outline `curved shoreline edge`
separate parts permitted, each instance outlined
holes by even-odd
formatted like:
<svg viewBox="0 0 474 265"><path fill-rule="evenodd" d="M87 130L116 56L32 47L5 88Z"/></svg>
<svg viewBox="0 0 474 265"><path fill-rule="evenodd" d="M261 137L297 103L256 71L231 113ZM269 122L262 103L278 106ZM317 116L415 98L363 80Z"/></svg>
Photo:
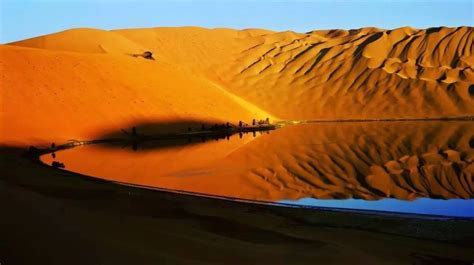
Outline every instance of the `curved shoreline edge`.
<svg viewBox="0 0 474 265"><path fill-rule="evenodd" d="M167 260L169 256L151 255L156 246L166 252L174 250L177 243L180 247L180 253L204 246L213 250L197 254L196 258L202 261L192 264L210 264L217 259L222 262L248 257L262 264L271 264L283 259L290 264L313 264L315 260L321 259L340 264L356 257L361 261L375 257L385 260L389 259L398 264L410 264L424 257L431 257L440 260L469 262L474 241L474 221L456 218L440 219L415 218L407 215L381 215L357 211L342 211L320 210L226 200L121 185L106 180L52 168L29 156L24 156L25 149L12 147L1 147L0 158L2 169L0 176L0 206L6 214L0 220L0 232L6 243L4 261L25 260L32 261L47 257L51 260L50 264L63 264L74 253L87 250L87 244L93 244L97 254L80 257L74 262L92 264L100 260L129 262ZM39 252L40 245L31 242L32 238L49 248ZM270 247L268 255L263 255L258 249ZM363 251L366 247L379 250L371 253ZM54 238L67 240L68 244L61 243ZM169 238L169 231L173 231L173 239ZM79 235L88 235L86 241ZM149 249L145 253L136 249ZM118 245L112 242L124 242ZM387 257L387 251L393 253ZM340 254L334 256L334 251Z"/></svg>

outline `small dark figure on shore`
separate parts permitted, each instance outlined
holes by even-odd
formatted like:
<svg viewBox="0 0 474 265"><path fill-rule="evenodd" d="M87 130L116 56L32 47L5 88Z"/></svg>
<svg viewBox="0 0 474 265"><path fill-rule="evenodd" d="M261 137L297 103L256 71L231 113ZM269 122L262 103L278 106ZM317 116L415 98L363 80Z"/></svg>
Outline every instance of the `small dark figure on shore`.
<svg viewBox="0 0 474 265"><path fill-rule="evenodd" d="M134 137L138 136L137 135L136 127L132 127L132 136Z"/></svg>
<svg viewBox="0 0 474 265"><path fill-rule="evenodd" d="M266 124L270 124L270 119L267 117L265 121L266 121Z"/></svg>
<svg viewBox="0 0 474 265"><path fill-rule="evenodd" d="M51 148L54 149L56 146L54 142L51 144Z"/></svg>
<svg viewBox="0 0 474 265"><path fill-rule="evenodd" d="M239 127L242 127L243 126L242 121L239 121Z"/></svg>
<svg viewBox="0 0 474 265"><path fill-rule="evenodd" d="M65 168L65 167L64 163L62 163L57 161L53 161L52 163L52 167L55 168Z"/></svg>
<svg viewBox="0 0 474 265"><path fill-rule="evenodd" d="M32 156L35 156L39 154L38 149L34 146L29 146L28 150L28 154Z"/></svg>
<svg viewBox="0 0 474 265"><path fill-rule="evenodd" d="M226 123L226 128L231 128L231 127L229 122Z"/></svg>
<svg viewBox="0 0 474 265"><path fill-rule="evenodd" d="M201 126L201 130L204 131L205 129L205 124L202 124Z"/></svg>
<svg viewBox="0 0 474 265"><path fill-rule="evenodd" d="M255 126L256 124L256 120L254 118L252 121L252 125Z"/></svg>

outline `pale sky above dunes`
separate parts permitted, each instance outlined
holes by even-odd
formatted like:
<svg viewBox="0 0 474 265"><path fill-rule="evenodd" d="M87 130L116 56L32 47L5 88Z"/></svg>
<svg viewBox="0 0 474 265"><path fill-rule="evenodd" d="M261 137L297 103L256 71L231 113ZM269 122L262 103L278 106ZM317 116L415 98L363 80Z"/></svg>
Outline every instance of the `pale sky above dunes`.
<svg viewBox="0 0 474 265"><path fill-rule="evenodd" d="M437 26L474 26L474 0L444 0L424 1L418 0L378 1L372 0L358 1L341 0L335 1L324 0L316 1L274 1L270 0L256 1L249 0L239 1L209 1L205 2L189 1L139 1L123 0L115 1L109 0L89 1L72 0L66 1L0 0L0 44L72 28L87 27L106 29L171 26L189 26L241 28L262 28L276 30L289 30L304 32L316 29L327 29L340 28L347 29L371 26L382 28L395 28L403 26L422 28Z"/></svg>

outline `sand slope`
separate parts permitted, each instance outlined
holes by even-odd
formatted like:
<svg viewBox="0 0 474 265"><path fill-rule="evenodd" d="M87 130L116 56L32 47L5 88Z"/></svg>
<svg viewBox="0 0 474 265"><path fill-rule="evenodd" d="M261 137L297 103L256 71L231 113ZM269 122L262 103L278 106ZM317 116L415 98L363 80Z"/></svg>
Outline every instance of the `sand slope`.
<svg viewBox="0 0 474 265"><path fill-rule="evenodd" d="M250 121L253 117L263 118L270 115L234 96L207 80L174 70L167 64L124 55L110 54L91 54L53 51L2 45L0 49L0 59L1 73L0 82L2 86L0 123L1 127L0 139L5 142L36 143L47 141L65 141L69 139L90 139L102 134L104 129L130 128L136 124L145 122L154 123L185 120L193 120L213 122L231 121L236 124L239 119Z"/></svg>
<svg viewBox="0 0 474 265"><path fill-rule="evenodd" d="M450 116L474 114L474 91L472 85L474 81L473 67L474 63L473 29L466 27L456 28L436 28L425 30L406 28L383 30L372 28L353 30L316 31L305 34L290 32L274 32L259 30L232 31L224 29L208 30L197 28L167 28L115 31L158 52L158 57L181 66L206 73L207 77L219 81L227 89L281 118L288 119L381 118Z"/></svg>
<svg viewBox="0 0 474 265"><path fill-rule="evenodd" d="M471 27L448 28L444 27L423 30L407 27L390 30L367 28L352 30L329 30L304 33L289 32L275 32L256 29L242 30L184 27L116 30L110 32L100 31L100 38L96 37L99 30L83 29L68 31L15 43L22 46L88 52L104 52L103 47L111 51L151 50L159 60L170 64L180 69L210 80L278 117L285 119L398 118L474 115L474 47L473 43L474 31ZM81 42L71 42L77 36L81 36Z"/></svg>
<svg viewBox="0 0 474 265"><path fill-rule="evenodd" d="M143 52L145 49L140 45L118 34L108 31L98 29L86 28L77 28L47 35L24 40L11 43L11 45L62 51L69 51L89 53L136 53Z"/></svg>
<svg viewBox="0 0 474 265"><path fill-rule="evenodd" d="M364 118L424 117L459 115L472 115L474 111L474 61L473 28L461 27L459 28L436 28L425 30L402 28L391 30L384 30L369 28L347 31L342 30L316 31L305 34L290 32L283 32L254 37L256 45L242 52L234 62L230 64L227 71L221 74L225 76L230 90L242 95L254 102L260 102L262 107L284 118L299 119Z"/></svg>

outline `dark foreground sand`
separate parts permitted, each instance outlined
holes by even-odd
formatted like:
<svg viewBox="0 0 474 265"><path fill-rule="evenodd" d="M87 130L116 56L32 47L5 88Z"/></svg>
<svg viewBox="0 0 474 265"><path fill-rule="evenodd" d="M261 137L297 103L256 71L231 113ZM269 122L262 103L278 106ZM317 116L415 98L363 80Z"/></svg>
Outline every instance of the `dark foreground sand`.
<svg viewBox="0 0 474 265"><path fill-rule="evenodd" d="M474 221L455 219L425 219L406 216L392 216L364 213L328 211L252 204L204 198L126 187L47 167L34 160L21 157L22 150L17 148L1 147L0 208L2 212L0 220L0 263L5 264L365 264L471 264L474 260Z"/></svg>

